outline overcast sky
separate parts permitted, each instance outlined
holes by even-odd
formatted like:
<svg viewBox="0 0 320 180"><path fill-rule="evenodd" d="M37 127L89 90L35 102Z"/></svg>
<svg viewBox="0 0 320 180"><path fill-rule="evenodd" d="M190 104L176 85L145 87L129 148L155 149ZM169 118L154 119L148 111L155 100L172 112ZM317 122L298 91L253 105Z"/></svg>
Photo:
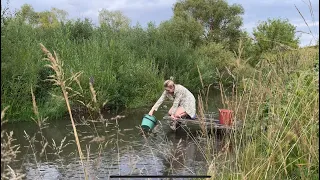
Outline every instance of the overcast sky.
<svg viewBox="0 0 320 180"><path fill-rule="evenodd" d="M18 9L25 3L32 5L35 11L40 11L49 10L54 7L67 11L69 15L68 18L83 18L87 17L97 24L98 20L98 12L103 8L110 10L120 10L131 19L133 26L138 22L143 26L146 26L149 21L156 23L157 25L162 21L170 19L173 14L172 9L173 5L177 0L91 0L57 0L53 1L35 0L9 0L9 7L11 10ZM240 0L228 0L229 4L237 3L242 5L245 11L243 18L244 21L243 28L244 29L251 33L254 27L256 27L259 21L264 21L270 18L287 18L292 24L296 26L298 31L309 32L309 29L295 7L295 4L297 6L305 18L310 28L316 39L319 37L319 0ZM309 45L313 39L311 35L298 33L299 36L301 36L300 41L301 46ZM309 8L309 2L311 2L314 15L312 18ZM3 6L7 0L1 0Z"/></svg>

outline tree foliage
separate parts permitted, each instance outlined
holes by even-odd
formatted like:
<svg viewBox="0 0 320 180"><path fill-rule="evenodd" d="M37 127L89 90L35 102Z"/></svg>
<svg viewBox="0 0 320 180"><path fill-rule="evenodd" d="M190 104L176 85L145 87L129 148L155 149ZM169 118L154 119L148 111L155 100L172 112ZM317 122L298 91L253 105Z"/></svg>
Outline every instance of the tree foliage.
<svg viewBox="0 0 320 180"><path fill-rule="evenodd" d="M237 4L229 5L227 1L223 0L179 0L174 6L174 17L181 17L187 19L191 16L203 26L204 30L204 35L207 41L219 43L223 43L227 47L231 49L235 47L238 38L241 32L240 28L243 22L241 15L245 12L242 6Z"/></svg>
<svg viewBox="0 0 320 180"><path fill-rule="evenodd" d="M3 105L19 104L8 113L13 117L19 117L20 112L32 113L26 101L30 103L30 85L34 85L39 107L49 107L50 112L43 111L44 115L48 113L57 114L57 102L47 93L54 94L56 90L48 84L42 83L43 79L49 74L43 67L39 60L41 53L37 44L41 42L51 49L57 50L67 69L66 74L82 71L81 85L86 84L90 76L95 78L95 88L101 101L108 99L108 107L135 107L157 99L157 92L162 88L161 81L173 76L176 82L183 84L195 93L202 88L202 82L205 86L218 83L221 79L225 85L234 81L231 73L248 77L251 73L249 65L254 66L261 60L260 56L262 51L273 50L276 44L260 40L268 38L285 43L289 37L296 39L293 34L294 30L289 24L281 26L276 23L269 26L264 24L260 25L255 32L258 41L254 41L247 32L240 30L243 10L240 5L229 5L225 0L180 0L174 7L174 16L158 26L150 22L146 28L140 25L130 26L130 19L118 11L109 11L104 9L99 12L99 18L100 26L95 26L90 19L69 20L65 11L54 8L46 11L37 12L28 4L23 5L19 11L11 16L2 17L1 30L1 59L2 94ZM79 92L89 93L91 91L83 85ZM78 100L85 102L85 97L91 97L90 94ZM3 8L1 14L8 14ZM200 82L199 71L202 75ZM30 116L26 113L23 117Z"/></svg>
<svg viewBox="0 0 320 180"><path fill-rule="evenodd" d="M58 27L60 24L60 22L65 22L68 14L66 11L57 8L53 8L49 11L35 12L32 6L28 4L24 4L16 14L20 21L31 25L35 27L50 28Z"/></svg>
<svg viewBox="0 0 320 180"><path fill-rule="evenodd" d="M296 27L290 23L288 19L269 19L266 21L261 22L253 31L253 34L255 38L258 48L260 52L265 52L274 50L279 49L279 48L288 46L292 48L296 48L298 47L299 39L295 34L296 30Z"/></svg>
<svg viewBox="0 0 320 180"><path fill-rule="evenodd" d="M130 19L124 15L121 11L110 11L105 9L101 9L103 10L99 11L99 22L101 26L108 26L116 30L125 29L126 29L129 27L130 23Z"/></svg>
<svg viewBox="0 0 320 180"><path fill-rule="evenodd" d="M174 40L178 42L188 42L192 44L194 46L201 44L203 32L203 28L201 24L193 18L192 17L185 19L184 19L180 17L175 17L171 19L160 24L159 29L168 39L170 39Z"/></svg>
<svg viewBox="0 0 320 180"><path fill-rule="evenodd" d="M75 22L71 21L68 21L66 25L70 33L70 39L73 40L80 41L85 40L90 38L93 33L93 26L91 20L90 20L87 18L86 17L83 21L79 19L78 18Z"/></svg>

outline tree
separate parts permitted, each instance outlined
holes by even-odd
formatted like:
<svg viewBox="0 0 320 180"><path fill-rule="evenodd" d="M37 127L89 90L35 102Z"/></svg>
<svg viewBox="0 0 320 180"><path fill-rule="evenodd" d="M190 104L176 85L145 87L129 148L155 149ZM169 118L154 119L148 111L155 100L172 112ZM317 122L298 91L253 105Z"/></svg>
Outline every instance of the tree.
<svg viewBox="0 0 320 180"><path fill-rule="evenodd" d="M59 22L65 22L68 14L66 11L56 8L52 8L51 11L35 12L32 6L28 4L23 4L25 5L22 5L20 10L17 13L17 17L19 17L21 21L36 27L50 28L60 26Z"/></svg>
<svg viewBox="0 0 320 180"><path fill-rule="evenodd" d="M3 4L0 5L1 7L1 34L2 32L2 31L4 27L7 23L8 20L12 18L11 14L9 10L9 1L7 0L7 4L4 8Z"/></svg>
<svg viewBox="0 0 320 180"><path fill-rule="evenodd" d="M240 63L247 63L247 62L253 66L254 66L258 57L257 48L257 47L252 36L248 34L248 32L244 31L242 32L238 42L238 49L236 50L235 51L237 57L237 62L238 66L241 60L242 62Z"/></svg>
<svg viewBox="0 0 320 180"><path fill-rule="evenodd" d="M299 43L299 38L295 36L296 27L290 23L289 23L288 19L283 20L281 19L269 19L266 21L261 22L253 31L253 34L255 38L260 53L270 51L281 48L282 47L286 47L297 48Z"/></svg>
<svg viewBox="0 0 320 180"><path fill-rule="evenodd" d="M159 29L165 38L166 37L171 40L179 42L189 42L194 46L198 46L201 42L201 37L203 34L203 29L202 25L193 18L183 19L180 17L175 17L167 21L166 21L160 24Z"/></svg>
<svg viewBox="0 0 320 180"><path fill-rule="evenodd" d="M174 16L178 16L186 19L190 16L196 20L201 23L204 28L204 34L206 38L209 42L223 43L231 49L235 48L237 40L241 32L240 28L243 22L241 16L244 12L243 6L236 4L230 5L224 0L181 0L174 5Z"/></svg>
<svg viewBox="0 0 320 180"><path fill-rule="evenodd" d="M17 13L17 17L19 17L23 23L24 22L25 22L32 25L37 24L38 20L38 16L36 12L34 10L32 6L28 4L23 4L25 5L22 5L20 10Z"/></svg>
<svg viewBox="0 0 320 180"><path fill-rule="evenodd" d="M59 26L60 24L57 18L56 14L52 13L54 12L48 11L42 11L44 12L39 12L38 14L39 20L38 18L39 24L40 26L44 28L53 28Z"/></svg>
<svg viewBox="0 0 320 180"><path fill-rule="evenodd" d="M103 10L99 11L99 22L101 26L108 26L116 30L119 30L125 28L125 29L129 27L130 23L130 19L124 15L123 15L121 11L109 11L105 9L101 9Z"/></svg>
<svg viewBox="0 0 320 180"><path fill-rule="evenodd" d="M93 28L91 20L87 18L85 18L84 21L79 20L81 19L76 19L78 20L74 22L70 21L67 24L67 26L70 30L70 38L73 40L80 41L85 40L90 38L93 32Z"/></svg>
<svg viewBox="0 0 320 180"><path fill-rule="evenodd" d="M52 8L51 11L54 15L55 13L55 15L59 22L66 22L68 14L68 12L67 12L64 10L63 10L56 8Z"/></svg>

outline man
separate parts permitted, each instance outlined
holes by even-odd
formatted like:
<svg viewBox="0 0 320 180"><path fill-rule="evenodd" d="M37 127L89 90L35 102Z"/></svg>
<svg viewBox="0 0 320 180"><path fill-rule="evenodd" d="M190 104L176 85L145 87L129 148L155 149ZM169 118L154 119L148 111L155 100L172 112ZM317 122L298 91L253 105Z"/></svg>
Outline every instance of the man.
<svg viewBox="0 0 320 180"><path fill-rule="evenodd" d="M191 92L186 88L184 86L177 84L173 84L175 83L171 80L166 80L164 83L165 90L162 94L161 96L151 109L149 113L149 115L153 115L154 111L157 111L160 105L162 104L166 97L173 101L173 104L168 113L174 121L175 120L180 118L184 118L195 119L196 117L196 103L195 98Z"/></svg>

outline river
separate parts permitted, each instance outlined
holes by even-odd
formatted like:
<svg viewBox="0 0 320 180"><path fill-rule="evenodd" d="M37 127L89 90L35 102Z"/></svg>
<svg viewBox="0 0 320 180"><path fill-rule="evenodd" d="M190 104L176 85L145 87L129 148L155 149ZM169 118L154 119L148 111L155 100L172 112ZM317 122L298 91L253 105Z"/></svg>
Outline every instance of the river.
<svg viewBox="0 0 320 180"><path fill-rule="evenodd" d="M77 130L85 158L84 162L86 165L90 179L107 179L111 175L206 175L207 169L207 161L205 155L205 143L197 140L197 127L190 130L182 130L174 132L167 126L163 122L154 133L148 136L143 136L139 128L143 115L149 111L149 108L144 108L125 110L117 114L125 117L114 120L110 120L117 115L104 112L104 117L109 123L82 118L76 120ZM13 124L9 124L5 125L6 131L14 131L15 144L20 144L20 152L17 157L17 161L12 164L13 169L20 169L27 179L84 179L84 174L79 159L77 148L75 144L73 132L70 120L67 118L48 122L40 133L39 128L35 123L27 122L21 122ZM220 92L216 90L210 93L209 100L209 109L213 112L217 113L217 109L221 106ZM171 104L165 104L154 114L161 123L162 118L167 112ZM215 139L215 150L217 153L224 143L217 136Z"/></svg>

